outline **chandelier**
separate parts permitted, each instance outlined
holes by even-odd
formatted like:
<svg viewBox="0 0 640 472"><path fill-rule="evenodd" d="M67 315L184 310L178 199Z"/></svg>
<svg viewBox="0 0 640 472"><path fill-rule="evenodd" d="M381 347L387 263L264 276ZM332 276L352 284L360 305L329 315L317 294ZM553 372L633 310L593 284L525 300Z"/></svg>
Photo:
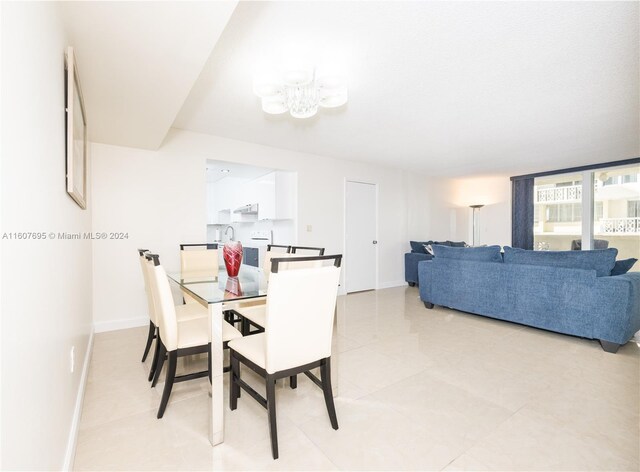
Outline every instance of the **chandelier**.
<svg viewBox="0 0 640 472"><path fill-rule="evenodd" d="M315 69L298 69L288 71L280 76L260 77L254 80L254 93L260 97L263 111L268 114L281 114L288 111L294 118L308 118L314 116L317 112L319 107L328 108L335 108L344 105L347 101L347 89L345 81L341 77L332 76L316 77Z"/></svg>

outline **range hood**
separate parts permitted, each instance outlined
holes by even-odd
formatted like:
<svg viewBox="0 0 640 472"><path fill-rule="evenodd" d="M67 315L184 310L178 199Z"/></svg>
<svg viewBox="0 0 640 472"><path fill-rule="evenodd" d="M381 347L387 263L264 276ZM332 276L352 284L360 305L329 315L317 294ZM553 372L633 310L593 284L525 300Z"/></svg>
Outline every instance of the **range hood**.
<svg viewBox="0 0 640 472"><path fill-rule="evenodd" d="M258 212L258 204L257 203L253 204L244 205L234 210L233 213L248 214L257 214Z"/></svg>

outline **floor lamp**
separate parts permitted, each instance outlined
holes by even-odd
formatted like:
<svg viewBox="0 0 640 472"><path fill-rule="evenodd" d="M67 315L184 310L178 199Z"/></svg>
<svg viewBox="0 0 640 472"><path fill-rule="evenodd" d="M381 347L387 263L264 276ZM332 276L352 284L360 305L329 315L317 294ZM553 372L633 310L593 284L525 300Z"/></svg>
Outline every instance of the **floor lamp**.
<svg viewBox="0 0 640 472"><path fill-rule="evenodd" d="M472 208L473 216L473 239L472 246L476 246L476 242L479 242L479 231L478 216L477 214L479 211L484 205L482 204L479 204L475 205L470 205L471 210Z"/></svg>

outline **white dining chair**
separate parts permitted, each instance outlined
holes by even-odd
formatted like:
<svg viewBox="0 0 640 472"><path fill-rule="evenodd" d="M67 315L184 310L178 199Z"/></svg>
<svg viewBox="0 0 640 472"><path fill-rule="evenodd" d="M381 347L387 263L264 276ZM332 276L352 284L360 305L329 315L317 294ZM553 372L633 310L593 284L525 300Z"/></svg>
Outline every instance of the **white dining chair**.
<svg viewBox="0 0 640 472"><path fill-rule="evenodd" d="M180 244L180 250L181 272L184 278L202 278L209 277L214 278L218 276L219 270L218 244L204 243L201 244ZM184 303L199 303L194 297L185 290L182 290Z"/></svg>
<svg viewBox="0 0 640 472"><path fill-rule="evenodd" d="M149 350L154 339L156 339L156 343L148 379L151 382L154 378L160 349L160 345L157 341L158 331L158 316L156 306L153 298L149 272L150 263L145 256L150 253L148 249L139 249L138 251L144 283L147 302L148 315L150 320L149 331L142 362L146 360ZM175 306L176 316L179 321L185 321L197 318L208 318L208 312L206 307L198 303L192 303L188 304ZM154 382L151 386L156 386Z"/></svg>
<svg viewBox="0 0 640 472"><path fill-rule="evenodd" d="M167 275L160 263L157 255L146 253L144 257L148 260L149 275L154 303L157 311L158 329L157 342L160 346L158 360L154 377L154 386L161 372L166 356L168 364L163 394L156 418L162 418L166 409L174 383L208 376L211 381L211 351L209 322L206 317L202 317L179 321L176 315L176 310ZM205 371L176 376L177 361L179 357L188 356L197 354L207 354L209 368ZM225 345L230 341L242 337L241 333L230 324L223 321L222 337Z"/></svg>
<svg viewBox="0 0 640 472"><path fill-rule="evenodd" d="M267 294L265 326L265 332L229 341L231 365L230 392L229 400L231 411L237 408L241 388L268 410L272 455L274 459L278 459L278 447L276 413L275 384L278 379L289 377L304 373L322 388L327 409L333 429L338 429L338 425L331 387L330 362L334 314L340 274L341 255L295 258L274 258L271 262L272 266ZM259 394L241 378L240 364L243 364L265 379L266 385L266 399ZM296 269L296 265L311 263L332 264L327 266ZM316 378L309 370L320 367L321 379Z"/></svg>
<svg viewBox="0 0 640 472"><path fill-rule="evenodd" d="M242 320L242 332L244 336L252 334L256 334L264 331L265 316L265 301L261 299L260 303L255 303L251 305L241 306L235 310ZM270 262L273 257L282 257L295 258L306 257L308 254L295 253L296 250L311 253L314 255L324 255L325 248L294 246L288 246L289 250L286 254L279 252L274 252L267 250L263 267L267 283L269 281L270 269ZM298 268L319 266L317 261L310 261L296 264ZM285 264L280 266L286 270L287 265Z"/></svg>

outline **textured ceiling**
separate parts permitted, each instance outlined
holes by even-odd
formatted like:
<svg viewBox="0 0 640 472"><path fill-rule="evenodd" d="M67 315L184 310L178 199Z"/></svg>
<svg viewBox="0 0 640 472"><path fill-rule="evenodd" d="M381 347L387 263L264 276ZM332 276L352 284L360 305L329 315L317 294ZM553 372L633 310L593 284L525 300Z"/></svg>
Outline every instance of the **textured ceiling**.
<svg viewBox="0 0 640 472"><path fill-rule="evenodd" d="M418 170L435 175L515 174L640 156L639 117L639 2L240 2L172 126L178 128L299 151ZM309 120L265 115L252 91L252 76L261 65L300 61L345 73L349 82L349 102L343 109L323 110Z"/></svg>

